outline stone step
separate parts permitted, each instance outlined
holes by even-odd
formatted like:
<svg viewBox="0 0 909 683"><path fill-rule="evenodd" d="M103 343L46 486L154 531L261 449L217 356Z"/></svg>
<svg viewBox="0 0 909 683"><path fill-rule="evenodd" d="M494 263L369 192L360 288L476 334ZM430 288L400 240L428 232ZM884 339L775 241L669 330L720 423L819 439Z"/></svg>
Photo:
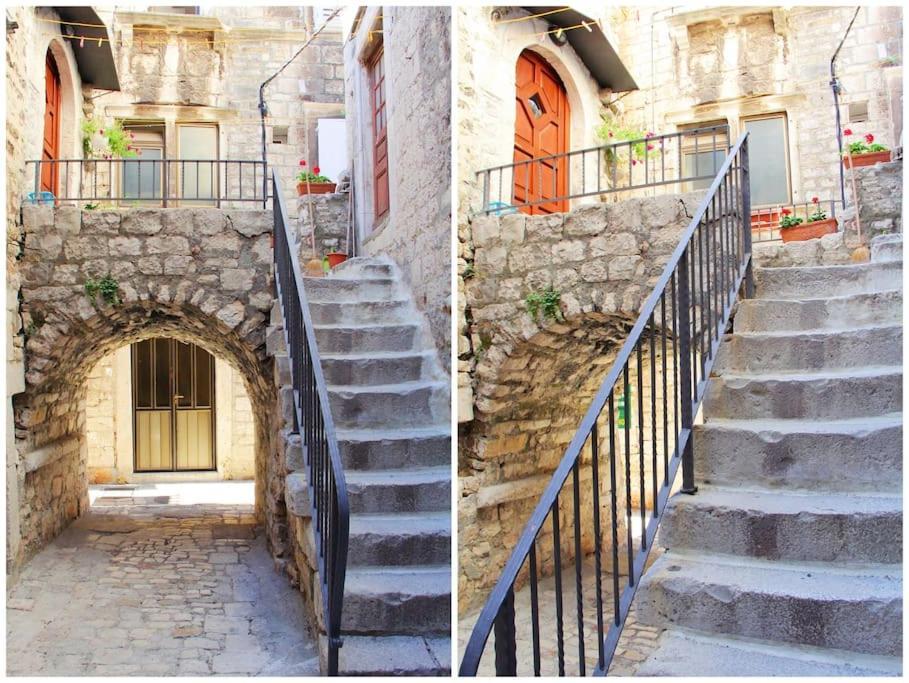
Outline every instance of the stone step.
<svg viewBox="0 0 909 683"><path fill-rule="evenodd" d="M368 428L418 427L444 423L450 420L449 383L441 381L418 381L393 384L367 386L349 385L328 385L328 392L332 413L336 426L341 429Z"/></svg>
<svg viewBox="0 0 909 683"><path fill-rule="evenodd" d="M348 567L345 583L344 606L342 614L342 632L361 634L379 633L390 634L440 634L448 632L450 627L451 587L451 577L449 565L439 566L405 567Z"/></svg>
<svg viewBox="0 0 909 683"><path fill-rule="evenodd" d="M429 565L449 565L451 557L451 519L449 511L432 514L359 514L351 516L348 566L365 565L384 566Z"/></svg>
<svg viewBox="0 0 909 683"><path fill-rule="evenodd" d="M741 300L738 304L734 320L735 332L807 331L837 329L900 322L902 310L902 290L887 291L826 298L786 299L757 299Z"/></svg>
<svg viewBox="0 0 909 683"><path fill-rule="evenodd" d="M722 555L668 551L657 559L644 575L636 600L638 621L654 626L669 624L704 631L826 648L845 649L876 655L898 656L902 649L902 585L900 567L892 565L843 565L754 560Z"/></svg>
<svg viewBox="0 0 909 683"><path fill-rule="evenodd" d="M371 385L418 381L422 377L429 375L433 366L431 352L376 352L356 354L327 354L321 355L323 373L328 385Z"/></svg>
<svg viewBox="0 0 909 683"><path fill-rule="evenodd" d="M899 676L902 669L901 658L870 655L848 651L780 644L772 641L716 635L678 628L670 628L661 635L657 647L635 671L636 676L738 677L743 675L754 676Z"/></svg>
<svg viewBox="0 0 909 683"><path fill-rule="evenodd" d="M310 309L314 324L321 325L353 324L355 325L387 323L400 323L405 322L415 316L408 299L374 299L351 302L310 302Z"/></svg>
<svg viewBox="0 0 909 683"><path fill-rule="evenodd" d="M842 296L897 289L902 288L902 269L899 261L889 263L870 263L809 267L802 266L771 268L755 268L754 273L757 297L773 299L803 299L808 291L814 296Z"/></svg>
<svg viewBox="0 0 909 683"><path fill-rule="evenodd" d="M451 676L451 642L449 637L430 637L419 635L366 636L346 635L343 639L343 645L339 650L339 676ZM327 640L323 635L320 639L322 661L327 662ZM323 673L327 667L323 664Z"/></svg>
<svg viewBox="0 0 909 683"><path fill-rule="evenodd" d="M450 465L451 459L451 440L450 427L446 424L438 426L407 429L377 429L337 430L340 453L345 470L367 470L438 466Z"/></svg>
<svg viewBox="0 0 909 683"><path fill-rule="evenodd" d="M451 470L448 466L416 468L405 470L351 471L345 473L351 514L368 513L392 513L446 511L451 510Z"/></svg>
<svg viewBox="0 0 909 683"><path fill-rule="evenodd" d="M902 262L903 258L902 234L886 234L874 237L871 241L871 260L873 263L894 262Z"/></svg>
<svg viewBox="0 0 909 683"><path fill-rule="evenodd" d="M790 372L866 366L870 362L880 366L888 365L901 366L902 328L897 324L866 327L846 330L829 330L793 333L751 333L726 335L720 346L713 374L726 374Z"/></svg>
<svg viewBox="0 0 909 683"><path fill-rule="evenodd" d="M311 303L335 303L356 302L364 300L391 299L399 298L397 280L387 277L352 278L330 277L320 278L303 278L303 285L307 300Z"/></svg>
<svg viewBox="0 0 909 683"><path fill-rule="evenodd" d="M788 487L809 489L900 492L902 484L902 414L840 420L805 420L783 419L757 420L726 420L709 418L707 422L694 428L694 457L697 482L765 487Z"/></svg>
<svg viewBox="0 0 909 683"><path fill-rule="evenodd" d="M332 269L330 277L341 277L345 278L364 277L389 277L395 275L394 267L392 263L384 261L371 257L353 257L346 260Z"/></svg>
<svg viewBox="0 0 909 683"><path fill-rule="evenodd" d="M419 327L411 322L402 324L358 325L314 325L316 340L320 354L325 353L326 355L348 353L391 352L416 351L417 347Z"/></svg>
<svg viewBox="0 0 909 683"><path fill-rule="evenodd" d="M781 560L890 563L900 563L902 553L902 500L899 494L886 495L819 491L787 491L702 485L695 495L675 494L660 526L659 544L668 548Z"/></svg>
<svg viewBox="0 0 909 683"><path fill-rule="evenodd" d="M766 418L845 418L876 415L901 411L902 385L902 367L869 367L801 374L758 374L740 375L726 374L712 379L709 385L704 406L705 414L713 418L761 419Z"/></svg>

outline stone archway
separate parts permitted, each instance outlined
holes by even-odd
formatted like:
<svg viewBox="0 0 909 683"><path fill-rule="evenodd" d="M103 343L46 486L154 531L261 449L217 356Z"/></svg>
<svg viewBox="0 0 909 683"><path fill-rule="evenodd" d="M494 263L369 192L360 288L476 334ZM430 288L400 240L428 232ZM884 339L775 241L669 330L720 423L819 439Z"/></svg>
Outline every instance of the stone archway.
<svg viewBox="0 0 909 683"><path fill-rule="evenodd" d="M273 379L273 364L265 349L266 325L273 300L271 266L271 212L262 210L152 209L95 212L68 208L26 206L24 210L25 248L21 263L22 283L20 298L26 341L26 390L14 397L19 505L7 505L10 519L8 538L9 568L12 572L84 511L87 501L84 431L84 390L86 376L97 361L120 346L154 336L166 336L194 343L227 362L242 375L254 411L256 439L256 513L266 525L271 550L277 557L285 554L286 530L280 448L274 441L283 417ZM106 301L103 291L88 293L105 282L115 290Z"/></svg>

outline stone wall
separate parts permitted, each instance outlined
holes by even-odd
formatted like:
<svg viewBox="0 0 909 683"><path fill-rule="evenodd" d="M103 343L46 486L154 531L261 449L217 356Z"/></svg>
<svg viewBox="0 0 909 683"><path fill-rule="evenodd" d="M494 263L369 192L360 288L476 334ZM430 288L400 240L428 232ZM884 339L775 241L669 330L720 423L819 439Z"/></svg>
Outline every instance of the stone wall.
<svg viewBox="0 0 909 683"><path fill-rule="evenodd" d="M829 63L856 8L852 7L764 7L705 8L625 7L612 9L610 20L618 35L618 54L636 79L640 89L626 95L616 107L620 117L631 125L666 133L686 124L728 120L735 138L743 131L742 117L786 113L792 202L803 203L814 197L839 198L839 161ZM837 73L844 91L840 98L843 125L861 136L869 132L889 148L899 145L902 132L902 10L897 6L868 6L861 9L837 59ZM849 121L849 105L867 104L867 121Z"/></svg>
<svg viewBox="0 0 909 683"><path fill-rule="evenodd" d="M334 193L330 194L301 196L297 199L299 226L297 235L299 242L299 251L302 265L313 256L312 237L313 223L315 227L315 249L317 257L321 257L330 252L351 253L348 247L349 235L349 194Z"/></svg>
<svg viewBox="0 0 909 683"><path fill-rule="evenodd" d="M451 278L451 60L450 9L446 7L393 7L369 8L359 31L346 45L348 135L354 167L354 183L357 204L356 217L362 255L387 255L396 262L420 309L427 319L445 368L450 354ZM370 48L369 30L379 11L381 18L388 114L388 155L390 208L386 218L375 224L372 200L372 117L369 105L369 76L363 62Z"/></svg>
<svg viewBox="0 0 909 683"><path fill-rule="evenodd" d="M855 169L855 179L859 210L859 221L861 226L862 242L866 244L877 235L902 232L903 200L903 161L899 160ZM854 215L855 207L850 176L850 171L846 170L846 178L847 188L847 211L844 223L846 228L850 233L856 230Z"/></svg>
<svg viewBox="0 0 909 683"><path fill-rule="evenodd" d="M169 336L198 344L228 362L243 378L255 419L257 510L266 523L270 548L280 557L286 544L286 524L281 518L283 507L283 475L273 439L277 397L270 362L264 352L266 316L272 304L270 211L221 211L213 209L153 209L83 212L73 207L27 207L24 211L25 247L21 262L23 319L27 337L26 390L13 398L18 465L17 475L21 545L9 562L14 569L84 510L87 483L85 437L85 381L92 368L106 355L126 344L153 336ZM86 280L109 274L118 284L117 302L90 301L85 289ZM42 455L44 449L74 442L79 445L55 459ZM52 482L65 471L60 495L47 502L46 487L61 488ZM41 466L27 472L26 464L37 458Z"/></svg>
<svg viewBox="0 0 909 683"><path fill-rule="evenodd" d="M472 382L474 419L459 428L459 610L466 609L486 596L604 377L645 300L696 209L700 193L679 196L636 199L581 208L568 213L539 216L476 217L470 222L473 250L465 281L468 328L476 367L472 377L463 365L459 382ZM658 344L652 354L647 343L642 350L642 386L659 386L657 424L662 430L662 351ZM560 293L559 307L564 320L532 319L525 298L550 286ZM644 400L645 478L651 480L651 394L637 391L637 364L629 368L633 400ZM621 444L617 456L620 470L626 457L635 478L640 471L637 432L627 453ZM582 522L582 549L590 550L592 519ZM590 477L589 451L582 462L582 477ZM631 507L638 509L641 497L635 488L632 493ZM571 509L565 509L561 523L569 529ZM563 558L571 557L570 542L564 541ZM673 379L667 374L667 396L672 396ZM608 489L603 489L600 500L608 500ZM600 430L601 443L608 436Z"/></svg>

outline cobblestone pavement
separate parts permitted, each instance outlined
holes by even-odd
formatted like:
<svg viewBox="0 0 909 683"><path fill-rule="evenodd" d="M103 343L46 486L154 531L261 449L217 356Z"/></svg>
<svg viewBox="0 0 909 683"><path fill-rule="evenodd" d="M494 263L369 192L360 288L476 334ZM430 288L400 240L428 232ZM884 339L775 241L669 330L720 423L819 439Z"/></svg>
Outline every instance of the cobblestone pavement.
<svg viewBox="0 0 909 683"><path fill-rule="evenodd" d="M624 628L609 670L610 675L634 675L639 665L655 648L661 629L638 624L633 606ZM545 577L538 584L538 603L540 611L541 675L558 675L558 655L555 600L555 582L553 577ZM565 674L573 676L579 675L579 645L574 565L570 564L562 572L563 631ZM591 675L597 663L597 628L594 562L590 556L582 565L582 590L585 674ZM515 594L518 675L533 675L532 629L530 603L530 589L528 583ZM480 609L476 608L460 618L458 646L462 656ZM612 607L612 575L603 575L602 580L604 615L604 629L608 628ZM490 637L477 675L494 675L494 633ZM620 591L625 584L624 576L619 583Z"/></svg>
<svg viewBox="0 0 909 683"><path fill-rule="evenodd" d="M319 675L315 639L306 621L300 594L275 570L251 504L178 504L195 498L171 493L143 499L127 492L127 500L114 500L121 493L94 490L92 511L78 520L26 565L7 597L7 668L10 675L177 675L200 674L270 675Z"/></svg>

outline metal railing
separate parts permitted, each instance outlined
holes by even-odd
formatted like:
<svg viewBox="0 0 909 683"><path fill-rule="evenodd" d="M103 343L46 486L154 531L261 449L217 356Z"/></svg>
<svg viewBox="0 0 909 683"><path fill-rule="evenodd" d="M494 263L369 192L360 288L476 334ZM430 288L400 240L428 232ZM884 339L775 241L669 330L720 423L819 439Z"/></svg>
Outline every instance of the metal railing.
<svg viewBox="0 0 909 683"><path fill-rule="evenodd" d="M753 242L763 242L778 241L782 239L780 224L786 210L794 217L801 218L805 224L809 218L817 213L819 209L825 214L827 219L836 217L837 207L843 208L839 200L830 199L828 200L821 200L816 204L809 201L793 204L783 204L775 206L752 209L752 236Z"/></svg>
<svg viewBox="0 0 909 683"><path fill-rule="evenodd" d="M306 295L299 260L279 182L273 169L271 178L274 201L274 243L276 286L283 316L285 338L290 364L294 403L294 427L301 435L312 513L312 522L324 620L328 643L328 675L338 675L338 650L341 646L341 621L348 550L349 526L349 506L345 478L309 306Z"/></svg>
<svg viewBox="0 0 909 683"><path fill-rule="evenodd" d="M30 161L34 191L27 196L27 201L61 204L112 204L119 207L140 206L213 206L219 208L236 204L258 204L267 209L268 191L268 178L266 162L258 160L199 159L61 159ZM41 190L47 186L57 188L51 192Z"/></svg>
<svg viewBox="0 0 909 683"><path fill-rule="evenodd" d="M682 191L704 188L715 176L730 145L728 124L722 124L606 144L599 146L525 160L481 170L476 175L482 189L482 214L502 214L535 207L551 212L568 211L568 200L681 183L689 186L678 188ZM702 154L708 154L710 159L702 159Z"/></svg>
<svg viewBox="0 0 909 683"><path fill-rule="evenodd" d="M577 669L570 674L607 673L680 465L683 493L695 493L692 429L723 334L743 282L746 296L752 296L750 202L748 178L748 141L746 132L729 151L616 358L515 546L471 633L460 667L460 675L476 675L490 635L494 632L495 672L499 675L518 675L518 660L541 676L543 645L558 648L545 663L566 676L566 651L577 649ZM596 630L585 635L585 584L587 599L595 598ZM564 602L563 577L573 563L574 581L569 580L569 607ZM550 614L554 597L555 623L541 623L540 614ZM516 597L530 608L516 620ZM554 594L541 584L547 574L554 578ZM585 553L594 566L584 575ZM530 591L517 593L519 579ZM627 562L627 576L620 577L622 562ZM574 536L563 546L561 533ZM566 632L565 619L577 620Z"/></svg>

